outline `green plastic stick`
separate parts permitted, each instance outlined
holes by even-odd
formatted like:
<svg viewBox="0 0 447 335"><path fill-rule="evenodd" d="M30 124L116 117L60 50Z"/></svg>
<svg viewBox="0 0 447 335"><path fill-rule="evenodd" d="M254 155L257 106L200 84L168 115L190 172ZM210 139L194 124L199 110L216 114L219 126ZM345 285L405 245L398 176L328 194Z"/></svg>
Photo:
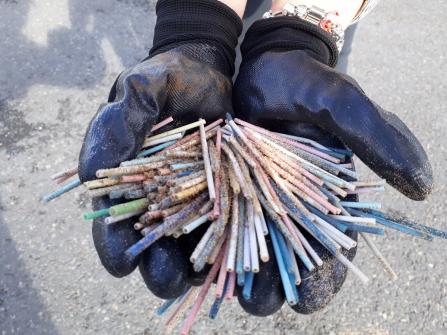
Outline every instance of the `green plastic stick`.
<svg viewBox="0 0 447 335"><path fill-rule="evenodd" d="M104 208L106 209L103 209L91 212L87 212L83 214L84 221L85 220L91 220L95 219L99 217L108 216L109 214L109 208Z"/></svg>
<svg viewBox="0 0 447 335"><path fill-rule="evenodd" d="M110 207L109 211L110 215L115 216L122 215L127 213L136 211L141 210L145 208L149 205L149 200L146 198L141 198L143 199L139 199L125 203L117 205Z"/></svg>

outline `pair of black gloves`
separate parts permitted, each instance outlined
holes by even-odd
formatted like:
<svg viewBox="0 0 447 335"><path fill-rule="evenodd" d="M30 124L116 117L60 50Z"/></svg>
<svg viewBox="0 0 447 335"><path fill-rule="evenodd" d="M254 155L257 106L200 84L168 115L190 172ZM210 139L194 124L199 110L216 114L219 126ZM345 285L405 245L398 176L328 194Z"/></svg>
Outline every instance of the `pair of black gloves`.
<svg viewBox="0 0 447 335"><path fill-rule="evenodd" d="M241 47L243 59L237 79L233 86L235 50L242 27L241 19L229 8L216 0L160 0L157 4L157 17L153 45L148 58L120 75L113 86L107 104L101 107L89 125L79 160L81 181L94 180L96 169L116 167L122 161L134 158L153 124L169 116L173 116L178 126L202 118L212 121L229 113L247 121L279 132L311 138L333 147L347 146L376 173L405 195L414 200L423 200L432 188L432 171L425 152L416 138L399 118L384 110L369 99L353 79L334 70L338 55L336 46L330 35L317 27L295 17L280 17L265 19L255 22L248 31ZM128 276L138 265L146 285L156 296L166 299L178 297L191 285L200 285L204 280L207 270L195 274L188 259L203 234L205 227L178 239L167 237L156 242L137 259L128 260L123 253L142 236L132 228L134 220L107 226L100 217L93 224L93 239L102 264L114 277ZM323 259L325 265L310 274L303 269L302 284L298 287L300 302L292 308L299 313L311 313L324 307L340 289L346 277L346 269L310 236L312 245ZM238 291L239 302L246 311L254 315L264 316L276 312L285 301L276 262L273 256L269 262L262 264L260 271L255 277L251 299L246 301ZM92 201L95 210L111 206L121 201L97 198ZM344 255L353 260L355 249Z"/></svg>

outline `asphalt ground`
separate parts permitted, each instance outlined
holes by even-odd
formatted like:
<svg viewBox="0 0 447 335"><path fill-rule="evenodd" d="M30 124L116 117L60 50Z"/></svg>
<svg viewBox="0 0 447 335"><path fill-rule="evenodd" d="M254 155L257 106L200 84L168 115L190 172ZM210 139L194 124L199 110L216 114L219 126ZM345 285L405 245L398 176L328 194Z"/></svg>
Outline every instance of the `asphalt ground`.
<svg viewBox="0 0 447 335"><path fill-rule="evenodd" d="M0 328L0 334L157 334L161 333L160 320L152 313L162 303L146 289L137 271L125 279L114 279L102 268L94 250L89 224L81 220L81 212L89 208L89 200L79 189L49 205L40 204L39 197L55 188L48 177L55 172L75 165L85 128L100 103L105 101L109 88L119 72L145 56L151 43L154 20L153 2L140 0L45 0L0 0ZM447 121L444 108L447 96L446 61L447 42L443 33L447 1L410 1L384 1L359 27L355 40L349 71L376 102L399 115L416 134L426 149L433 165L436 184L433 194L424 202L411 202L389 187L381 199L385 209L396 209L415 219L435 227L446 229L446 203ZM342 290L325 310L310 316L297 315L285 306L275 315L265 318L256 318L248 315L234 302L224 305L216 321L209 320L203 313L192 330L195 334L447 334L447 287L445 257L447 249L447 241L437 240L430 243L391 232L375 240L400 277L391 283L362 242L355 263L373 280L365 287L350 273ZM365 178L373 175L360 162L360 172Z"/></svg>

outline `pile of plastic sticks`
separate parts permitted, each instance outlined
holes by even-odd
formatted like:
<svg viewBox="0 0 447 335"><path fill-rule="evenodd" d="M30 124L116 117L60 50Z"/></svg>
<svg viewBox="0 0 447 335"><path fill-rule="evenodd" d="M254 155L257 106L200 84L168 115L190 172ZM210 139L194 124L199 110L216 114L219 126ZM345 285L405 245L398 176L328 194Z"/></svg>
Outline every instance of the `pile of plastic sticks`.
<svg viewBox="0 0 447 335"><path fill-rule="evenodd" d="M384 235L384 228L391 228L410 235L429 240L436 236L446 238L447 233L397 217L393 217L379 211L380 203L345 201L348 195L384 191L385 180L359 182L351 162L352 151L327 147L309 139L272 132L229 116L226 121L218 120L206 126L202 120L156 135L152 134L172 121L171 117L152 128L151 136L147 136L142 150L135 159L122 162L119 167L97 170L97 179L83 183L92 197L105 196L129 200L112 207L83 214L87 220L103 217L106 224L117 224L129 218L135 218L134 228L142 233L142 239L127 250L126 255L132 260L163 236L181 237L206 224L207 230L190 256L195 271L201 271L207 263L212 266L202 287L192 287L180 298L166 301L156 312L161 315L171 310L165 321L170 329L185 315L180 334L188 333L213 283L217 279L214 295L216 299L210 311L210 317L215 317L223 300L232 300L236 284L243 287L243 297L249 300L254 278L259 271L261 262L266 262L272 257L276 258L286 299L291 306L299 301L297 287L301 283L300 268L312 271L324 263L305 236L309 234L366 284L368 277L340 252L356 247L357 242L349 237L346 232L357 231L393 280L396 274L370 238L369 234ZM43 199L48 201L79 185L78 178ZM77 170L72 169L52 177L61 182L75 175ZM267 234L272 242L274 254L269 254L266 242ZM185 137L185 132L190 131L199 128Z"/></svg>

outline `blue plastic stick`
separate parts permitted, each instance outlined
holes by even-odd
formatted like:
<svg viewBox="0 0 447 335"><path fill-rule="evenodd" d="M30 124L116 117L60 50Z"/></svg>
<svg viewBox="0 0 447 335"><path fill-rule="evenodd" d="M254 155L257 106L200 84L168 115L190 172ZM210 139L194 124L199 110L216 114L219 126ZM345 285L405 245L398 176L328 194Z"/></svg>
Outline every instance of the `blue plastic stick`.
<svg viewBox="0 0 447 335"><path fill-rule="evenodd" d="M167 300L156 310L156 314L159 316L162 316L169 308L171 306L177 301L176 297L175 299L171 299Z"/></svg>
<svg viewBox="0 0 447 335"><path fill-rule="evenodd" d="M347 225L346 227L345 222L342 222L326 215L315 208L306 204L304 204L307 209L311 212L319 217L329 223L342 232L346 232L347 228Z"/></svg>
<svg viewBox="0 0 447 335"><path fill-rule="evenodd" d="M333 255L337 254L337 248L335 244L330 240L327 237L309 218L302 213L300 211L293 203L287 194L286 194L279 188L274 184L272 184L280 199L284 203L291 213L289 213L293 219L306 226L308 230L312 232L322 245L323 244ZM307 268L311 271L314 267L310 260L307 256L305 257L297 253L301 260ZM307 264L308 261L311 264ZM260 200L262 199L260 196Z"/></svg>
<svg viewBox="0 0 447 335"><path fill-rule="evenodd" d="M394 221L398 223L421 231L428 234L446 239L447 239L447 232L428 226L414 222L400 215L394 214L386 214L379 211L369 210L368 212L374 215L376 215L389 220Z"/></svg>
<svg viewBox="0 0 447 335"><path fill-rule="evenodd" d="M379 216L364 212L359 210L351 209L347 209L347 210L350 214L363 217L367 217L376 219L376 222L383 225L388 227L399 231L406 234L421 238L427 240L432 240L433 238L429 235L427 235L418 230L405 226L389 220L383 218Z"/></svg>
<svg viewBox="0 0 447 335"><path fill-rule="evenodd" d="M177 141L175 140L174 140L156 146L149 149L145 150L141 152L137 155L138 158L142 157L147 156L160 151L172 145Z"/></svg>
<svg viewBox="0 0 447 335"><path fill-rule="evenodd" d="M295 298L295 300L298 304L299 300L299 297L297 287L295 284L296 280L295 275L294 273L289 273L289 279L291 283L292 292Z"/></svg>
<svg viewBox="0 0 447 335"><path fill-rule="evenodd" d="M276 237L277 237L281 253L284 260L287 271L290 275L291 272L293 275L293 268L291 256L288 249L287 245L282 234L278 231L276 231Z"/></svg>
<svg viewBox="0 0 447 335"><path fill-rule="evenodd" d="M326 148L328 149L335 152L342 154L346 156L351 157L354 155L352 151L348 149L344 149L329 147Z"/></svg>
<svg viewBox="0 0 447 335"><path fill-rule="evenodd" d="M214 319L216 318L219 311L221 305L224 299L228 284L228 275L227 277L224 286L224 288L222 296L220 298L216 298L210 309L209 313L209 317L212 319Z"/></svg>
<svg viewBox="0 0 447 335"><path fill-rule="evenodd" d="M291 306L297 304L297 298L293 291L292 285L289 274L286 269L284 260L282 256L281 250L278 239L278 233L275 226L268 221L267 222L272 242L274 251L276 258L283 286L284 291L286 296L286 299Z"/></svg>
<svg viewBox="0 0 447 335"><path fill-rule="evenodd" d="M194 172L192 171L184 171L179 173L175 176L178 178L184 177L189 175Z"/></svg>
<svg viewBox="0 0 447 335"><path fill-rule="evenodd" d="M164 236L165 232L165 227L162 225L160 225L143 238L141 239L136 243L130 247L125 251L125 255L130 258L129 259L129 260L133 260L139 255L146 249L159 239Z"/></svg>
<svg viewBox="0 0 447 335"><path fill-rule="evenodd" d="M178 170L186 168L193 167L197 165L197 163L180 163L178 164L171 164L170 166L171 170Z"/></svg>
<svg viewBox="0 0 447 335"><path fill-rule="evenodd" d="M245 273L243 270L241 273L237 273L237 285L242 287L243 286L245 285Z"/></svg>
<svg viewBox="0 0 447 335"><path fill-rule="evenodd" d="M384 229L379 227L370 226L354 223L344 222L348 230L378 235L384 235Z"/></svg>
<svg viewBox="0 0 447 335"><path fill-rule="evenodd" d="M372 202L357 202L341 201L340 204L345 207L351 208L364 209L379 209L381 208L381 204L380 203Z"/></svg>
<svg viewBox="0 0 447 335"><path fill-rule="evenodd" d="M249 272L245 272L245 280L243 289L242 293L243 297L245 300L249 300L251 296L251 293L253 285L254 277L255 273L248 271Z"/></svg>
<svg viewBox="0 0 447 335"><path fill-rule="evenodd" d="M81 182L79 178L76 178L76 179L65 185L56 191L50 194L43 197L42 201L45 203L46 203L56 198L73 189L81 185Z"/></svg>

